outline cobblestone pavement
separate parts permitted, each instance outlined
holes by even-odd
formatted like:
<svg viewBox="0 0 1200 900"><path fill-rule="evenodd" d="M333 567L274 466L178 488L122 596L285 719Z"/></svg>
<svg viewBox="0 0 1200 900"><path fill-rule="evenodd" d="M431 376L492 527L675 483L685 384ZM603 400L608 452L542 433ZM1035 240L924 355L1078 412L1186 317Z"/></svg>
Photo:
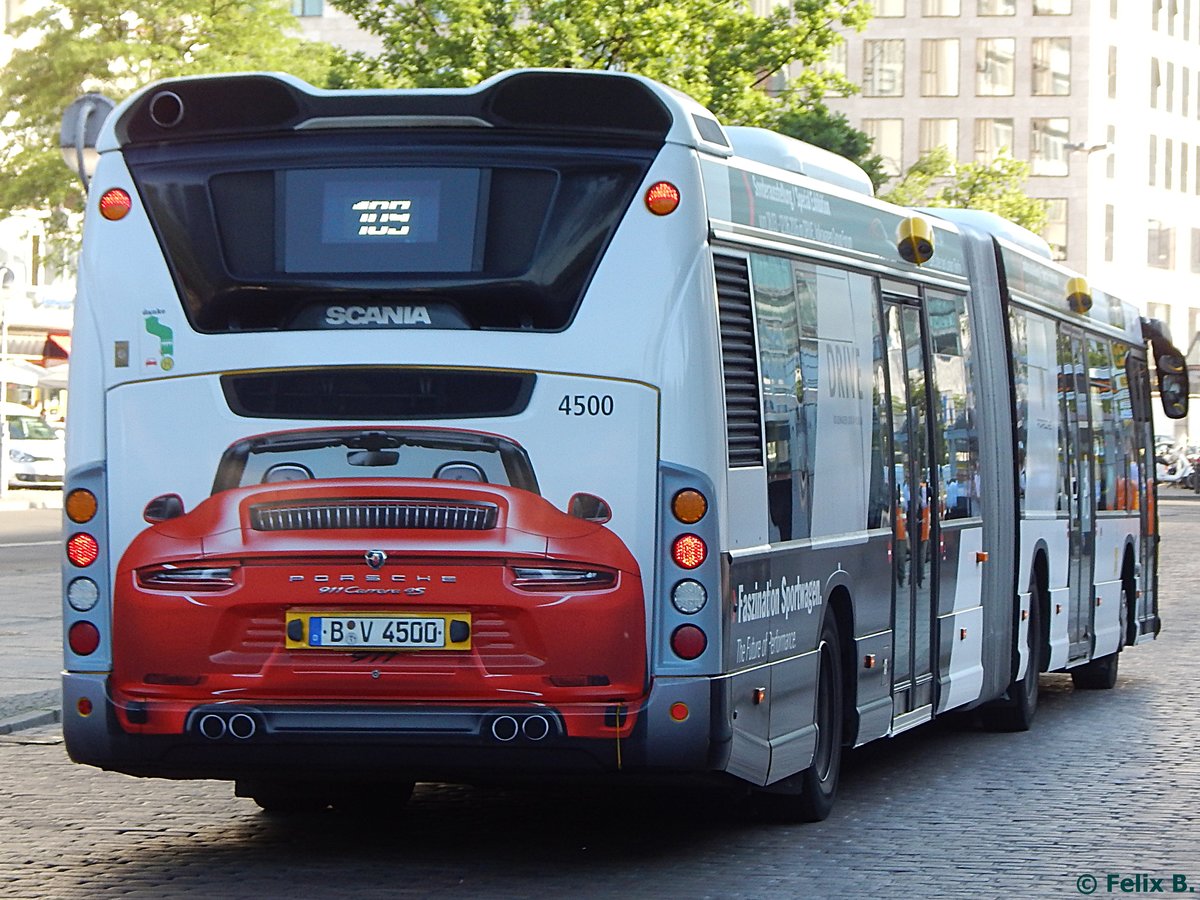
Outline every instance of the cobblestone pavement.
<svg viewBox="0 0 1200 900"><path fill-rule="evenodd" d="M249 801L234 799L228 784L138 780L67 763L53 727L0 737L0 896L28 898L191 897L599 897L674 898L1076 897L1097 878L1097 896L1111 896L1107 878L1115 873L1148 894L1158 878L1167 894L1178 874L1200 887L1200 755L1194 751L1200 720L1191 677L1199 654L1200 502L1162 501L1164 631L1158 642L1123 653L1118 687L1112 692L1074 692L1068 676L1044 676L1038 722L1028 734L992 734L953 718L855 752L847 768L838 805L829 821L814 825L763 824L733 800L685 789L671 792L529 792L421 786L410 806L369 823L324 815L286 822L260 815Z"/></svg>

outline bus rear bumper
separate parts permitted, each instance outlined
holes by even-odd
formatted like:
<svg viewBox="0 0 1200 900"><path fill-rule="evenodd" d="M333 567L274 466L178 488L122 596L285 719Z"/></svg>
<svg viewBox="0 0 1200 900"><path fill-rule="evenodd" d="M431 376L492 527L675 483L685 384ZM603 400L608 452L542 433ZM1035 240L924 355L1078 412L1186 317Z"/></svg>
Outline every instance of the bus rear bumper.
<svg viewBox="0 0 1200 900"><path fill-rule="evenodd" d="M710 711L710 679L662 679L637 708L619 705L590 709L609 729L610 737L572 737L569 722L578 720L581 710L528 703L485 706L303 704L291 703L206 703L189 709L180 734L141 734L129 732L120 722L137 718L141 711L113 701L105 674L63 674L63 730L67 750L73 761L134 775L174 778L333 777L350 773L367 780L373 772L393 779L400 771L415 781L501 779L555 773L571 778L638 770L701 772L711 769L713 740Z"/></svg>

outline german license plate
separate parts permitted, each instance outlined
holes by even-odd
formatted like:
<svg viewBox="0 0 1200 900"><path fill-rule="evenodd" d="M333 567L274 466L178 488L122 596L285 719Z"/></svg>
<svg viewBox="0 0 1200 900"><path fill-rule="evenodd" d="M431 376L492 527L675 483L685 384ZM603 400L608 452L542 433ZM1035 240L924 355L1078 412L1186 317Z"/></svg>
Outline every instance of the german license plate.
<svg viewBox="0 0 1200 900"><path fill-rule="evenodd" d="M346 612L287 611L286 616L286 648L292 649L455 650L470 650L470 615L465 613L429 614L398 612L384 614L376 611L360 613Z"/></svg>

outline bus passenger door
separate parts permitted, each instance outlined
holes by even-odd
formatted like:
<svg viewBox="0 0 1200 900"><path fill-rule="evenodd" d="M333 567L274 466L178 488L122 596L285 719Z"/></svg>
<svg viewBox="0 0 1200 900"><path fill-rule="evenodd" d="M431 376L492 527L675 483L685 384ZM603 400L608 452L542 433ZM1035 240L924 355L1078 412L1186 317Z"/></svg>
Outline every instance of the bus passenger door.
<svg viewBox="0 0 1200 900"><path fill-rule="evenodd" d="M921 308L914 299L885 297L884 306L892 416L893 510L892 594L894 614L893 685L893 727L902 728L930 717L933 703L934 603L937 516L932 507L938 492L931 473L931 442L925 342Z"/></svg>
<svg viewBox="0 0 1200 900"><path fill-rule="evenodd" d="M1093 560L1095 529L1093 475L1093 445L1089 413L1089 376L1085 340L1080 332L1064 328L1059 333L1060 411L1063 434L1062 448L1065 453L1065 492L1068 517L1068 580L1069 616L1068 620L1069 660L1090 655L1094 609L1092 594Z"/></svg>

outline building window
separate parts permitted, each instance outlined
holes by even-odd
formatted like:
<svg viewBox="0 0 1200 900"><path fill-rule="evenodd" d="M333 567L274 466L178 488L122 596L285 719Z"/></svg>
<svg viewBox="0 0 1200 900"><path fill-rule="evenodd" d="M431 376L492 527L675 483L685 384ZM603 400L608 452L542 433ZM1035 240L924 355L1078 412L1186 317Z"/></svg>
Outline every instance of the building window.
<svg viewBox="0 0 1200 900"><path fill-rule="evenodd" d="M1032 95L1037 96L1064 96L1070 94L1070 71L1071 55L1069 38L1035 38L1032 42Z"/></svg>
<svg viewBox="0 0 1200 900"><path fill-rule="evenodd" d="M1072 5L1071 0L1034 0L1033 5L1033 15L1070 15L1072 11Z"/></svg>
<svg viewBox="0 0 1200 900"><path fill-rule="evenodd" d="M1160 95L1162 87L1161 67L1157 58L1152 58L1150 62L1151 63L1150 82L1150 107L1155 109L1159 107Z"/></svg>
<svg viewBox="0 0 1200 900"><path fill-rule="evenodd" d="M1065 260L1067 256L1068 222L1068 202L1066 198L1050 198L1045 201L1047 217L1043 236L1050 246L1053 260Z"/></svg>
<svg viewBox="0 0 1200 900"><path fill-rule="evenodd" d="M1174 143L1172 139L1166 138L1164 148L1164 180L1163 187L1169 190L1173 188L1174 184L1173 178L1174 162Z"/></svg>
<svg viewBox="0 0 1200 900"><path fill-rule="evenodd" d="M1113 205L1105 205L1104 261L1110 262L1114 260L1114 243L1115 209Z"/></svg>
<svg viewBox="0 0 1200 900"><path fill-rule="evenodd" d="M872 4L875 17L905 17L905 0L875 0Z"/></svg>
<svg viewBox="0 0 1200 900"><path fill-rule="evenodd" d="M1167 112L1173 112L1174 96L1175 67L1173 62L1168 62L1166 68L1165 108Z"/></svg>
<svg viewBox="0 0 1200 900"><path fill-rule="evenodd" d="M1151 219L1148 223L1148 247L1147 264L1152 267L1171 270L1175 268L1174 251L1175 236L1173 228L1167 226L1159 220Z"/></svg>
<svg viewBox="0 0 1200 900"><path fill-rule="evenodd" d="M1180 114L1187 117L1190 113L1190 99L1191 77L1190 69L1187 67L1182 67L1180 82L1181 95L1180 102Z"/></svg>
<svg viewBox="0 0 1200 900"><path fill-rule="evenodd" d="M320 17L323 13L323 0L292 0L291 5L291 11L294 16L303 17Z"/></svg>
<svg viewBox="0 0 1200 900"><path fill-rule="evenodd" d="M977 40L976 67L976 93L980 96L1012 96L1014 92L1014 66L1016 43L1015 38L988 38Z"/></svg>
<svg viewBox="0 0 1200 900"><path fill-rule="evenodd" d="M1186 192L1188 188L1190 153L1189 145L1186 142L1181 144L1179 160L1179 191Z"/></svg>
<svg viewBox="0 0 1200 900"><path fill-rule="evenodd" d="M980 16L1012 16L1016 14L1016 0L978 0L977 13Z"/></svg>
<svg viewBox="0 0 1200 900"><path fill-rule="evenodd" d="M871 97L898 97L904 94L904 41L900 39L889 39L885 40L864 40L863 96Z"/></svg>
<svg viewBox="0 0 1200 900"><path fill-rule="evenodd" d="M1014 120L1010 118L981 118L975 120L975 136L974 157L976 162L990 163L1003 153L1012 156L1014 129Z"/></svg>
<svg viewBox="0 0 1200 900"><path fill-rule="evenodd" d="M1067 150L1066 146L1069 129L1069 119L1065 117L1035 118L1031 120L1030 158L1032 175L1063 176L1068 175Z"/></svg>
<svg viewBox="0 0 1200 900"><path fill-rule="evenodd" d="M921 41L922 65L921 92L923 96L957 96L959 92L959 41L955 39L926 39Z"/></svg>
<svg viewBox="0 0 1200 900"><path fill-rule="evenodd" d="M1191 241L1190 268L1192 273L1200 273L1200 228L1191 228Z"/></svg>
<svg viewBox="0 0 1200 900"><path fill-rule="evenodd" d="M1115 169L1116 153L1114 148L1116 143L1115 126L1107 125L1106 140L1110 148L1106 154L1106 177L1111 178L1115 177Z"/></svg>
<svg viewBox="0 0 1200 900"><path fill-rule="evenodd" d="M1153 30L1158 31L1160 27L1160 21L1163 8L1163 0L1151 0L1151 4L1152 26Z"/></svg>
<svg viewBox="0 0 1200 900"><path fill-rule="evenodd" d="M848 74L847 61L847 46L844 41L829 48L827 58L818 65L819 70L824 73L839 75L845 78ZM828 96L840 96L839 92L832 90Z"/></svg>
<svg viewBox="0 0 1200 900"><path fill-rule="evenodd" d="M955 17L961 14L960 0L922 0L922 15L929 17Z"/></svg>
<svg viewBox="0 0 1200 900"><path fill-rule="evenodd" d="M1116 98L1117 94L1117 48L1111 45L1108 49L1108 98Z"/></svg>
<svg viewBox="0 0 1200 900"><path fill-rule="evenodd" d="M903 119L895 118L885 119L863 119L861 125L862 129L872 140L872 151L883 159L883 171L890 176L899 176L902 170L903 150Z"/></svg>
<svg viewBox="0 0 1200 900"><path fill-rule="evenodd" d="M1158 147L1157 136L1152 134L1149 138L1148 160L1149 160L1148 182L1149 186L1155 186L1157 182L1158 164Z"/></svg>
<svg viewBox="0 0 1200 900"><path fill-rule="evenodd" d="M947 149L953 159L957 159L958 153L958 120L954 118L926 118L919 121L919 151L923 155L938 147L943 147Z"/></svg>

